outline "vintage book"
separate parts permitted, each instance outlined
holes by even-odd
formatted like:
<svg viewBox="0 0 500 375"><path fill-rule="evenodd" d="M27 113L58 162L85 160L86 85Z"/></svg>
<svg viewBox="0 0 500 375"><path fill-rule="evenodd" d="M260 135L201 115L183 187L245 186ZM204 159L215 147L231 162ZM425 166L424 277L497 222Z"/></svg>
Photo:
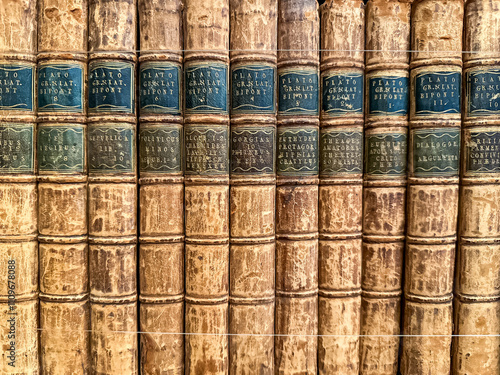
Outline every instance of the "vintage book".
<svg viewBox="0 0 500 375"><path fill-rule="evenodd" d="M182 59L183 55L182 14L183 0L139 0L139 29L141 50L139 60L139 101L140 121L138 146L140 182L139 250L140 352L140 366L142 374L184 374L184 240L184 194L182 152Z"/></svg>
<svg viewBox="0 0 500 375"><path fill-rule="evenodd" d="M89 19L88 116L88 152L89 184L88 188L89 244L89 272L91 311L91 374L136 374L139 367L138 357L137 286L136 267L137 225L136 113L136 13L137 0L90 0Z"/></svg>
<svg viewBox="0 0 500 375"><path fill-rule="evenodd" d="M327 0L321 7L321 83L322 87L321 106L319 211L319 313L318 365L320 374L341 373L345 375L359 373L359 344L361 300L362 217L363 165L364 84L364 3L360 0Z"/></svg>
<svg viewBox="0 0 500 375"><path fill-rule="evenodd" d="M230 224L230 247L229 364L229 374L251 374L257 371L261 374L274 374L274 331L275 213L276 180L275 175L276 106L277 12L278 0L230 0L231 117Z"/></svg>
<svg viewBox="0 0 500 375"><path fill-rule="evenodd" d="M86 105L88 1L84 0L76 2L40 0L38 4L38 74L37 78L38 98L37 158L38 164L38 195L40 302L40 352L42 373L52 375L65 373L78 374L88 374L90 370L89 339L90 321L89 311L87 221Z"/></svg>
<svg viewBox="0 0 500 375"><path fill-rule="evenodd" d="M318 200L319 142L319 36L320 24L317 0L280 0L278 18L278 106L277 171L278 175L276 201L276 287L275 362L276 374L317 374L318 292Z"/></svg>
<svg viewBox="0 0 500 375"><path fill-rule="evenodd" d="M498 207L500 200L500 161L498 154L500 147L500 87L498 83L500 76L500 1L470 0L465 3L464 32L464 88L461 169L461 182L459 216L459 241L456 266L454 316L454 335L452 358L453 373L459 375L491 375L500 373L500 215Z"/></svg>
<svg viewBox="0 0 500 375"><path fill-rule="evenodd" d="M191 374L227 374L229 369L228 350L229 258L229 63L229 0L212 0L208 1L186 0L184 14L184 63L185 107L184 113L185 153L185 293L185 372Z"/></svg>
<svg viewBox="0 0 500 375"><path fill-rule="evenodd" d="M423 374L449 374L451 365L450 354L452 323L453 276L457 233L459 165L460 144L463 0L418 0L413 3L411 18L411 68L410 117L407 201L407 227L405 265L405 299L401 369L402 375Z"/></svg>
<svg viewBox="0 0 500 375"><path fill-rule="evenodd" d="M20 2L0 1L0 211L0 338L1 342L0 361L0 374L39 374L38 299L37 190L35 168L35 159L36 83L35 79L37 42L36 0L28 0Z"/></svg>
<svg viewBox="0 0 500 375"><path fill-rule="evenodd" d="M363 211L363 233L361 327L360 350L360 374L367 375L397 374L399 359L400 323L405 230L407 139L409 96L410 23L411 1L387 0L373 0L368 2L366 10L365 129Z"/></svg>

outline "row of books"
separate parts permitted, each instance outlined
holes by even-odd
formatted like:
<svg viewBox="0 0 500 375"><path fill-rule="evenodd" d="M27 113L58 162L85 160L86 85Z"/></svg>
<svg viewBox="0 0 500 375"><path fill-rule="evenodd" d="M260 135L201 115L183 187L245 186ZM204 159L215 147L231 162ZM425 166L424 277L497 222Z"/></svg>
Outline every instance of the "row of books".
<svg viewBox="0 0 500 375"><path fill-rule="evenodd" d="M316 374L491 375L500 373L500 0L339 0L276 0L3 0L0 9L0 374Z"/></svg>

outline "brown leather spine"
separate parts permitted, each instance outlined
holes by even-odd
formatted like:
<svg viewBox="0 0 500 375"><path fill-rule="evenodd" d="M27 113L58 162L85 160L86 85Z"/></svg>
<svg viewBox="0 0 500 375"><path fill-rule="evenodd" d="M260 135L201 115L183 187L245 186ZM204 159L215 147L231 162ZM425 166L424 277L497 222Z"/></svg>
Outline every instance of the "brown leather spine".
<svg viewBox="0 0 500 375"><path fill-rule="evenodd" d="M185 176L185 277L186 299L185 310L185 372L191 374L227 374L229 369L228 349L229 251L229 44L229 0L185 0L184 35L185 109L185 153L186 157Z"/></svg>
<svg viewBox="0 0 500 375"><path fill-rule="evenodd" d="M88 1L84 0L72 2L40 0L38 11L38 129L37 133L38 163L38 203L40 275L40 309L41 373L51 375L65 373L90 374L89 332L90 328L88 266L88 255L86 134Z"/></svg>
<svg viewBox="0 0 500 375"><path fill-rule="evenodd" d="M88 189L89 229L89 267L91 314L91 365L93 374L137 374L139 366L138 356L137 281L136 272L137 222L136 116L135 88L136 54L136 30L137 0L90 0L89 19L89 66L88 141L89 185Z"/></svg>
<svg viewBox="0 0 500 375"><path fill-rule="evenodd" d="M497 97L500 87L497 83L500 75L500 1L468 0L465 6L464 31L464 53L462 154L459 220L459 242L455 274L454 333L452 356L452 372L458 375L500 374L500 272L500 219L498 205L500 198L500 166L498 155L500 140L500 101Z"/></svg>
<svg viewBox="0 0 500 375"><path fill-rule="evenodd" d="M367 3L366 14L365 125L365 159L363 205L363 245L360 359L360 374L369 375L397 374L399 361L400 323L406 211L406 175L409 92L410 24L411 2L394 0L372 0Z"/></svg>
<svg viewBox="0 0 500 375"><path fill-rule="evenodd" d="M363 129L364 119L363 100L364 78L364 3L359 0L327 0L321 7L321 66L322 94L320 144L319 228L319 314L318 366L320 374L342 373L346 375L359 373L359 344L361 301L362 212L363 170Z"/></svg>
<svg viewBox="0 0 500 375"><path fill-rule="evenodd" d="M428 373L439 374L449 374L451 365L450 354L452 327L452 299L458 208L458 186L461 114L460 92L462 65L463 0L417 0L412 4L411 27L411 73L410 120L406 254L405 259L405 306L403 328L403 348L400 371L405 375Z"/></svg>
<svg viewBox="0 0 500 375"><path fill-rule="evenodd" d="M38 303L38 292L37 195L35 159L36 83L35 79L37 43L36 0L28 0L21 2L0 2L0 255L0 338L1 342L0 359L0 372L7 374L39 374Z"/></svg>
<svg viewBox="0 0 500 375"><path fill-rule="evenodd" d="M231 118L230 259L229 352L229 374L252 374L258 370L261 374L274 374L274 303L275 233L275 165L276 97L275 93L277 42L277 0L230 0Z"/></svg>

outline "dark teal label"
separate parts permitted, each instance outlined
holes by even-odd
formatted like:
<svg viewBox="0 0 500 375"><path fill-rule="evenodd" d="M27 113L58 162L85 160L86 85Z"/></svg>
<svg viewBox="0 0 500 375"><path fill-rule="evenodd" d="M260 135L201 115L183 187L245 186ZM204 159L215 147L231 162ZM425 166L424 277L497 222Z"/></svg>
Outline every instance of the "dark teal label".
<svg viewBox="0 0 500 375"><path fill-rule="evenodd" d="M339 129L337 130L328 130L322 132L320 140L320 157L321 161L320 170L322 175L332 175L355 174L359 174L363 172L363 133L360 131L348 131Z"/></svg>
<svg viewBox="0 0 500 375"><path fill-rule="evenodd" d="M0 110L33 111L35 88L34 75L34 66L26 64L19 64L0 64Z"/></svg>
<svg viewBox="0 0 500 375"><path fill-rule="evenodd" d="M89 170L92 173L121 173L134 172L135 168L135 133L132 127L116 125L90 125L88 134Z"/></svg>
<svg viewBox="0 0 500 375"><path fill-rule="evenodd" d="M156 62L146 62L141 65L140 74L140 106L141 114L151 113L181 115L181 92L180 88L181 76L181 66L176 64Z"/></svg>
<svg viewBox="0 0 500 375"><path fill-rule="evenodd" d="M39 66L38 75L38 112L63 112L83 113L83 105L84 101L83 96L84 69L82 64L67 64L60 63L56 64L44 65Z"/></svg>
<svg viewBox="0 0 500 375"><path fill-rule="evenodd" d="M278 81L279 93L279 115L319 115L319 77L316 69L295 69L293 70L287 70L280 72Z"/></svg>
<svg viewBox="0 0 500 375"><path fill-rule="evenodd" d="M317 175L319 170L318 146L318 134L319 132L317 128L282 127L278 129L278 144L277 169L279 175L304 176Z"/></svg>
<svg viewBox="0 0 500 375"><path fill-rule="evenodd" d="M465 146L466 174L500 173L500 131L484 128L479 128L474 130L466 129L465 138L466 136Z"/></svg>
<svg viewBox="0 0 500 375"><path fill-rule="evenodd" d="M231 173L236 174L248 175L261 174L273 174L275 170L275 127L238 127L231 130Z"/></svg>
<svg viewBox="0 0 500 375"><path fill-rule="evenodd" d="M369 78L368 86L369 115L376 116L402 116L407 115L409 102L409 78L405 77L391 76L379 76Z"/></svg>
<svg viewBox="0 0 500 375"><path fill-rule="evenodd" d="M142 128L139 133L139 167L141 172L167 173L180 173L182 170L181 146L182 132L180 127L168 126L153 126L149 128Z"/></svg>
<svg viewBox="0 0 500 375"><path fill-rule="evenodd" d="M354 114L363 114L363 98L364 80L362 75L357 73L347 73L343 74L327 74L322 77L322 109L327 115L336 117Z"/></svg>
<svg viewBox="0 0 500 375"><path fill-rule="evenodd" d="M185 68L185 112L189 114L203 114L207 113L228 114L228 69L227 65L214 63L208 64L203 63L189 66Z"/></svg>
<svg viewBox="0 0 500 375"><path fill-rule="evenodd" d="M96 113L110 112L131 113L135 113L135 89L134 64L127 62L97 61L99 62L91 62L89 66L89 112Z"/></svg>
<svg viewBox="0 0 500 375"><path fill-rule="evenodd" d="M467 113L469 117L482 116L500 115L500 69L491 69L489 70L482 70L468 71L466 74L466 88L467 92L466 96L467 100Z"/></svg>
<svg viewBox="0 0 500 375"><path fill-rule="evenodd" d="M434 129L420 129L414 130L412 135L413 157L413 174L417 177L442 177L458 175L460 154L460 131L457 129L444 129L436 128Z"/></svg>
<svg viewBox="0 0 500 375"><path fill-rule="evenodd" d="M254 113L274 113L276 108L275 89L275 68L263 65L246 65L233 68L231 86L232 100L231 105L233 114Z"/></svg>
<svg viewBox="0 0 500 375"><path fill-rule="evenodd" d="M84 127L80 125L73 125L71 126L47 126L39 127L37 144L38 146L38 164L39 170L44 172L48 171L61 172L84 172L85 143L84 132Z"/></svg>
<svg viewBox="0 0 500 375"><path fill-rule="evenodd" d="M220 175L229 174L229 131L227 126L215 126L196 125L187 127L186 126L185 133L186 166L185 171L186 175Z"/></svg>
<svg viewBox="0 0 500 375"><path fill-rule="evenodd" d="M0 124L0 171L3 173L34 173L34 125L16 124Z"/></svg>
<svg viewBox="0 0 500 375"><path fill-rule="evenodd" d="M391 133L389 134L377 134L367 135L365 141L365 173L370 176L376 177L377 176L385 177L406 175L407 147L407 138L406 134L398 133Z"/></svg>
<svg viewBox="0 0 500 375"><path fill-rule="evenodd" d="M420 116L439 114L459 114L461 111L461 73L446 71L444 72L426 72L415 75L415 115Z"/></svg>

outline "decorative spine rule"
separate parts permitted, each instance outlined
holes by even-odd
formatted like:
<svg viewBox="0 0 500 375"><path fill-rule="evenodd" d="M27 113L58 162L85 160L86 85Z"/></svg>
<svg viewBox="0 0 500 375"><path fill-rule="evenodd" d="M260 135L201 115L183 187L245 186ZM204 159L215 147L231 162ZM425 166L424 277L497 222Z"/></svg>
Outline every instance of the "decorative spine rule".
<svg viewBox="0 0 500 375"><path fill-rule="evenodd" d="M0 2L0 71L0 275L0 337L2 348L0 352L0 372L7 374L29 374L34 375L39 373L38 335L38 255L37 232L37 190L35 170L36 88L35 78L37 41L36 0L27 0L22 2Z"/></svg>
<svg viewBox="0 0 500 375"><path fill-rule="evenodd" d="M411 21L411 65L410 124L406 253L405 258L405 306L403 328L403 348L401 364L401 372L405 375L429 373L438 374L449 374L451 365L450 354L452 327L452 296L458 209L458 185L461 117L461 102L463 0L418 0L413 3Z"/></svg>
<svg viewBox="0 0 500 375"><path fill-rule="evenodd" d="M89 313L88 258L86 127L86 106L88 4L86 0L74 2L40 0L38 12L39 29L38 38L38 127L37 133L39 246L40 266L40 314L41 366L44 374L79 373L88 373L90 366L89 343L90 318Z"/></svg>
<svg viewBox="0 0 500 375"><path fill-rule="evenodd" d="M145 374L154 373L184 374L184 338L182 333L184 329L184 188L182 154L183 137L182 128L182 62L183 52L182 18L183 0L139 0L139 19L141 54L139 60L139 101L140 119L139 142L140 202L140 236L139 261L141 372Z"/></svg>
<svg viewBox="0 0 500 375"><path fill-rule="evenodd" d="M277 44L277 0L230 0L231 112L231 177L230 200L230 302L229 318L230 346L229 362L230 374L249 374L259 369L260 374L274 374L274 325L275 215L275 202L276 182L275 175L276 97L275 93Z"/></svg>
<svg viewBox="0 0 500 375"><path fill-rule="evenodd" d="M89 213L89 251L91 318L91 352L92 374L136 374L138 369L136 251L137 243L137 200L135 71L136 67L136 0L90 0L89 21L89 70L88 137L89 185L88 189Z"/></svg>
<svg viewBox="0 0 500 375"><path fill-rule="evenodd" d="M471 51L464 54L464 86L461 181L459 220L460 241L457 253L455 299L455 332L452 357L453 373L460 375L500 374L500 294L500 211L498 207L500 200L500 162L498 156L500 141L500 103L498 82L500 77L500 1L470 0L465 4L464 51Z"/></svg>
<svg viewBox="0 0 500 375"><path fill-rule="evenodd" d="M406 192L407 134L409 106L409 65L411 1L385 0L372 0L367 3L366 14L365 147L365 159L363 202L363 243L360 360L360 374L367 375L397 374L399 361L400 323L406 212Z"/></svg>
<svg viewBox="0 0 500 375"><path fill-rule="evenodd" d="M185 272L186 276L185 317L185 365L187 374L228 374L228 326L229 274L229 86L229 0L185 0L184 44L185 100L185 152L186 156L185 171Z"/></svg>
<svg viewBox="0 0 500 375"><path fill-rule="evenodd" d="M361 301L362 208L363 173L364 73L364 5L362 0L327 0L321 7L321 75L322 93L320 143L319 229L319 322L318 361L320 374L340 373L345 374L359 374L359 344Z"/></svg>
<svg viewBox="0 0 500 375"><path fill-rule="evenodd" d="M317 374L318 292L318 213L319 127L319 33L320 25L318 7L316 0L279 0L278 34L278 135L276 215L276 307L275 350L276 374Z"/></svg>

